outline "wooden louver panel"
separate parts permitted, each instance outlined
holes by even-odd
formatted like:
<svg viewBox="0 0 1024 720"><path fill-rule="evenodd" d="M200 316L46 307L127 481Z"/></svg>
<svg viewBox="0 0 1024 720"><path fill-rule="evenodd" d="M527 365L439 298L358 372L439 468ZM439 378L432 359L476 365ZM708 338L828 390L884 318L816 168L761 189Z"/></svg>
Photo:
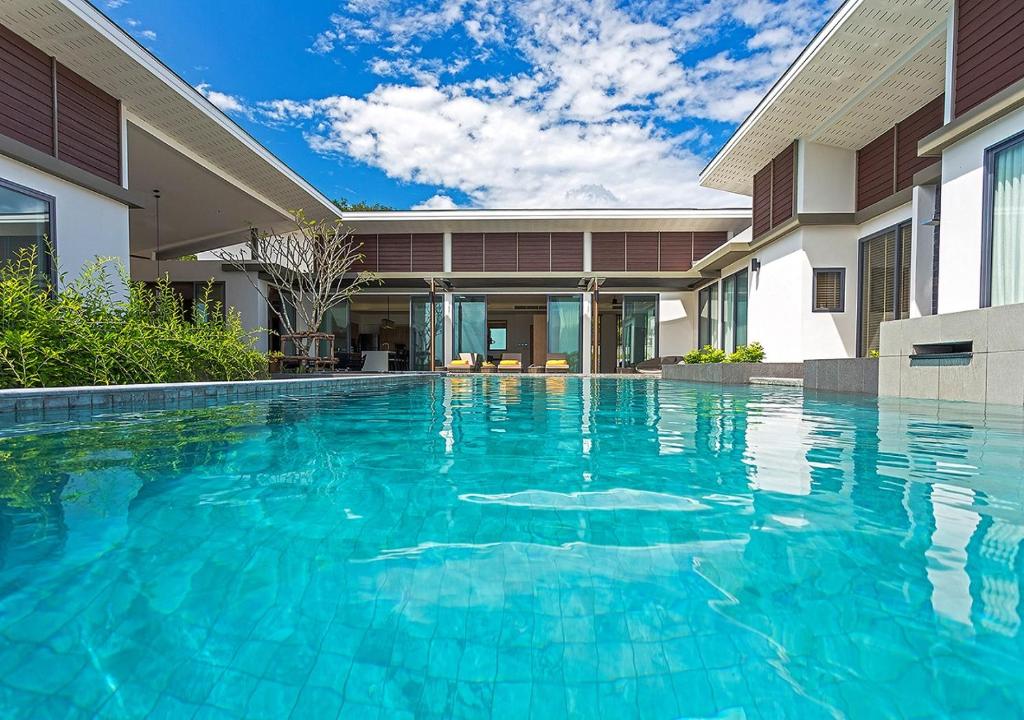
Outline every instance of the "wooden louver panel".
<svg viewBox="0 0 1024 720"><path fill-rule="evenodd" d="M486 233L484 239L484 269L489 272L514 272L517 268L517 238L515 233Z"/></svg>
<svg viewBox="0 0 1024 720"><path fill-rule="evenodd" d="M693 234L689 232L661 232L660 237L660 262L659 269L663 271L685 271L690 269L692 265L693 243Z"/></svg>
<svg viewBox="0 0 1024 720"><path fill-rule="evenodd" d="M958 117L1024 77L1024 14L1019 0L957 0L954 14L955 20L954 102L953 115Z"/></svg>
<svg viewBox="0 0 1024 720"><path fill-rule="evenodd" d="M118 100L104 92L64 66L57 64L57 156L61 160L116 184L121 184L120 161L120 108Z"/></svg>
<svg viewBox="0 0 1024 720"><path fill-rule="evenodd" d="M378 267L380 272L409 272L411 268L411 234L382 234L378 236Z"/></svg>
<svg viewBox="0 0 1024 720"><path fill-rule="evenodd" d="M362 234L354 236L354 241L355 245L359 246L358 251L364 256L362 260L354 263L351 269L354 271L364 271L373 272L377 271L377 234Z"/></svg>
<svg viewBox="0 0 1024 720"><path fill-rule="evenodd" d="M550 255L550 233L518 233L519 272L530 271L549 271L551 266Z"/></svg>
<svg viewBox="0 0 1024 720"><path fill-rule="evenodd" d="M479 272L483 270L483 233L453 233L452 238L452 270L456 272Z"/></svg>
<svg viewBox="0 0 1024 720"><path fill-rule="evenodd" d="M890 129L857 151L856 209L861 210L887 197L895 192L895 129Z"/></svg>
<svg viewBox="0 0 1024 720"><path fill-rule="evenodd" d="M772 165L770 162L753 176L753 201L752 218L753 226L752 233L755 238L762 236L770 230L772 226L771 219Z"/></svg>
<svg viewBox="0 0 1024 720"><path fill-rule="evenodd" d="M711 252L725 243L727 239L727 233L724 231L711 231L707 232L693 232L693 263L697 262Z"/></svg>
<svg viewBox="0 0 1024 720"><path fill-rule="evenodd" d="M623 271L625 267L625 234L620 232L593 232L592 237L592 270L597 271Z"/></svg>
<svg viewBox="0 0 1024 720"><path fill-rule="evenodd" d="M19 36L0 25L0 133L48 154L53 154L53 114L52 69L50 58Z"/></svg>
<svg viewBox="0 0 1024 720"><path fill-rule="evenodd" d="M438 233L434 234L412 234L412 272L439 272L443 270L443 234Z"/></svg>
<svg viewBox="0 0 1024 720"><path fill-rule="evenodd" d="M583 271L583 233L569 232L556 232L551 234L551 270L556 271Z"/></svg>
<svg viewBox="0 0 1024 720"><path fill-rule="evenodd" d="M626 270L631 272L640 271L656 271L658 267L658 252L659 240L657 232L629 232L626 237Z"/></svg>
<svg viewBox="0 0 1024 720"><path fill-rule="evenodd" d="M772 193L771 212L772 228L777 227L793 217L795 196L794 189L795 167L795 144L792 144L772 160Z"/></svg>

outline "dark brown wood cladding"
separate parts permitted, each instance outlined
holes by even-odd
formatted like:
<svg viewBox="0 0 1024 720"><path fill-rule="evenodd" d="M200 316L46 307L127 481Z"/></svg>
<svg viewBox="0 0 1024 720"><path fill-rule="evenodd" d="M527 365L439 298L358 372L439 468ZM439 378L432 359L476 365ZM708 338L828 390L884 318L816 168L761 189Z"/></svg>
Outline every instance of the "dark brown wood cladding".
<svg viewBox="0 0 1024 720"><path fill-rule="evenodd" d="M486 233L484 239L484 269L489 272L516 271L517 267L517 238L516 233Z"/></svg>
<svg viewBox="0 0 1024 720"><path fill-rule="evenodd" d="M873 140L857 151L856 209L861 210L895 193L895 128L892 128Z"/></svg>
<svg viewBox="0 0 1024 720"><path fill-rule="evenodd" d="M896 133L896 191L912 186L914 174L937 162L935 157L918 157L918 144L920 140L943 125L945 97L943 93L897 124Z"/></svg>
<svg viewBox="0 0 1024 720"><path fill-rule="evenodd" d="M593 271L625 271L625 233L617 232L593 232L592 237L592 252L591 263Z"/></svg>
<svg viewBox="0 0 1024 720"><path fill-rule="evenodd" d="M117 184L121 183L120 160L120 110L118 100L59 63L57 69L57 157L75 166Z"/></svg>
<svg viewBox="0 0 1024 720"><path fill-rule="evenodd" d="M439 272L443 270L443 234L438 233L434 234L412 234L412 272Z"/></svg>
<svg viewBox="0 0 1024 720"><path fill-rule="evenodd" d="M794 211L795 144L791 144L788 148L774 158L772 162L772 195L771 208L772 228L776 227L793 217Z"/></svg>
<svg viewBox="0 0 1024 720"><path fill-rule="evenodd" d="M628 232L626 236L626 270L631 272L638 271L657 271L658 267L659 237L657 232Z"/></svg>
<svg viewBox="0 0 1024 720"><path fill-rule="evenodd" d="M727 238L727 233L723 231L712 231L708 232L693 232L693 263L697 262L711 252L726 242Z"/></svg>
<svg viewBox="0 0 1024 720"><path fill-rule="evenodd" d="M409 272L411 267L411 234L378 234L378 272Z"/></svg>
<svg viewBox="0 0 1024 720"><path fill-rule="evenodd" d="M553 232L551 236L551 271L583 271L583 233L565 232Z"/></svg>
<svg viewBox="0 0 1024 720"><path fill-rule="evenodd" d="M48 154L53 155L54 119L52 72L52 61L48 56L0 24L0 133Z"/></svg>
<svg viewBox="0 0 1024 720"><path fill-rule="evenodd" d="M362 260L353 264L352 270L357 272L364 271L375 272L377 269L377 235L373 234L363 234L354 236L354 243L360 246L358 251L364 256Z"/></svg>
<svg viewBox="0 0 1024 720"><path fill-rule="evenodd" d="M953 115L958 117L1024 77L1024 15L1020 0L957 0L955 13L954 100Z"/></svg>
<svg viewBox="0 0 1024 720"><path fill-rule="evenodd" d="M550 241L550 233L518 233L518 268L520 272L545 272L551 269Z"/></svg>
<svg viewBox="0 0 1024 720"><path fill-rule="evenodd" d="M483 233L452 233L452 270L456 272L479 272L483 270Z"/></svg>
<svg viewBox="0 0 1024 720"><path fill-rule="evenodd" d="M688 271L692 266L693 240L693 232L661 232L660 237L660 262L659 269L663 271Z"/></svg>
<svg viewBox="0 0 1024 720"><path fill-rule="evenodd" d="M755 238L763 235L771 229L771 199L772 185L771 181L772 169L772 164L770 163L754 175L753 181L752 218L753 227L752 232Z"/></svg>

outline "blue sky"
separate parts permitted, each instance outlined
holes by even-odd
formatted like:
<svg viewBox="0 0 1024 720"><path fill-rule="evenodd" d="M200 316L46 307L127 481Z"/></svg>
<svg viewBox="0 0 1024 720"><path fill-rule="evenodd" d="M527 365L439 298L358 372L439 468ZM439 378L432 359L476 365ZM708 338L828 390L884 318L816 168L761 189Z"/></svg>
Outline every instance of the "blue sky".
<svg viewBox="0 0 1024 720"><path fill-rule="evenodd" d="M229 0L96 0L104 11L326 195L409 207L706 207L747 205L747 199L697 187L697 173L836 7L836 0L653 0L631 3L572 0L427 0L420 2L309 0L248 3Z"/></svg>

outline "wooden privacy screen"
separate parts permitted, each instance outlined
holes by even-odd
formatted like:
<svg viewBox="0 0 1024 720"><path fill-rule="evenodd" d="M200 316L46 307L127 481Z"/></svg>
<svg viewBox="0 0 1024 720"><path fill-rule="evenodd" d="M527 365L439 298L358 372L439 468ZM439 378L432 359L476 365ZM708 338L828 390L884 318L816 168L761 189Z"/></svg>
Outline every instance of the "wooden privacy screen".
<svg viewBox="0 0 1024 720"><path fill-rule="evenodd" d="M793 217L795 210L796 142L788 146L753 176L753 237L758 238Z"/></svg>

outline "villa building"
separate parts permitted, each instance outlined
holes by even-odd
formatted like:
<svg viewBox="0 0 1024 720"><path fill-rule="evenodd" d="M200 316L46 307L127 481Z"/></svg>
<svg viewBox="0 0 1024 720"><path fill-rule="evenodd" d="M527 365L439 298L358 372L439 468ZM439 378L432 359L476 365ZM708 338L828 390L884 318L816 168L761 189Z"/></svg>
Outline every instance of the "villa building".
<svg viewBox="0 0 1024 720"><path fill-rule="evenodd" d="M36 247L55 279L59 272L75 278L82 266L97 257L115 257L127 267L131 259L174 257L247 239L250 227L284 228L294 207L336 218L336 207L86 0L0 0L0 260L9 259L24 247Z"/></svg>
<svg viewBox="0 0 1024 720"><path fill-rule="evenodd" d="M750 196L753 204L752 228L726 245L736 249L736 263L723 269L724 278L741 268L750 272L748 333L762 342L773 361L880 354L880 392L891 395L1024 403L1024 193L1024 14L1015 0L847 0L799 56L701 174L702 185ZM721 279L702 288L701 310L709 317L725 287Z"/></svg>

